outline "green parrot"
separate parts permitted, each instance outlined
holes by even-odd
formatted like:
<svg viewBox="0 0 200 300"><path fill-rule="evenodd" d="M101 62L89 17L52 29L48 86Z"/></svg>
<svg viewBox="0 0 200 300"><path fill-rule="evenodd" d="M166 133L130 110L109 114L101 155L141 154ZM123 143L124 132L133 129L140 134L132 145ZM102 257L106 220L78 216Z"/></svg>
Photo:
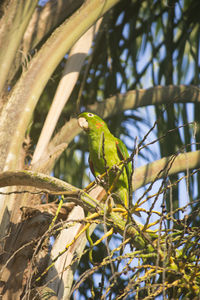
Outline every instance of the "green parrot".
<svg viewBox="0 0 200 300"><path fill-rule="evenodd" d="M89 163L91 171L95 177L104 173L110 168L114 166L107 174L105 178L106 184L104 187L107 192L112 185L111 194L116 206L125 206L127 209L129 206L129 183L132 172L132 165L130 161L123 169L121 164L120 168L122 171L120 175L120 170L117 170L116 166L119 162L128 158L129 156L127 149L123 142L119 139L112 135L108 128L106 123L98 116L92 113L88 112L82 112L78 117L78 123L81 128L86 132L88 136L89 146Z"/></svg>

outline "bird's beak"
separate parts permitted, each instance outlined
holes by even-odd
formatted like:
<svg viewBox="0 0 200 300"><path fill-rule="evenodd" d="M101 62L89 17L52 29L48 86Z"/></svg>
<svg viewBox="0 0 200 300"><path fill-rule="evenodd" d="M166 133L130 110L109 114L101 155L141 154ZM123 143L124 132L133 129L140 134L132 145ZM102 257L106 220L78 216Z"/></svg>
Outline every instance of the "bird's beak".
<svg viewBox="0 0 200 300"><path fill-rule="evenodd" d="M87 131L89 128L88 123L86 119L82 117L81 116L78 120L78 124L82 129Z"/></svg>

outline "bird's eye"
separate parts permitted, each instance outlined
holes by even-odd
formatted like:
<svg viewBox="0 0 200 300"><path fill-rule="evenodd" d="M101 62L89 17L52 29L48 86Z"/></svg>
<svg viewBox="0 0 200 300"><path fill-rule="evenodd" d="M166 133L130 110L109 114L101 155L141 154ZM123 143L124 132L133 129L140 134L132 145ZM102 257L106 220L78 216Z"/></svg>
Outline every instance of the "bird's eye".
<svg viewBox="0 0 200 300"><path fill-rule="evenodd" d="M88 117L93 117L94 115L95 114L89 113L88 112Z"/></svg>

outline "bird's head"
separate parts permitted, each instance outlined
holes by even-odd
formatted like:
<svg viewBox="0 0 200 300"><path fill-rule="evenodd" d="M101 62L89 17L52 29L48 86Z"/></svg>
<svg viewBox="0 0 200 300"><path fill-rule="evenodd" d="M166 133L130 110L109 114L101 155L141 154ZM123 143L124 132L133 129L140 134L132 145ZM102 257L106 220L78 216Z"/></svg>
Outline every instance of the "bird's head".
<svg viewBox="0 0 200 300"><path fill-rule="evenodd" d="M106 130L107 128L107 126L105 122L98 116L92 113L88 112L84 112L80 114L79 113L78 120L78 124L83 130L87 132L92 131L101 131L102 129Z"/></svg>

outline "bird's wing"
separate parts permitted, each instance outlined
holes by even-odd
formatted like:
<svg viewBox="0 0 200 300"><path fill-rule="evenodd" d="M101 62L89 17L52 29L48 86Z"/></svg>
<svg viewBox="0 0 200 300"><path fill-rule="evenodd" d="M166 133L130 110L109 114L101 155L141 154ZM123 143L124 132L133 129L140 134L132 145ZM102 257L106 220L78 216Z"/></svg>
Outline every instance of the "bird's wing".
<svg viewBox="0 0 200 300"><path fill-rule="evenodd" d="M93 163L91 159L90 160L90 155L88 159L90 169L92 173L94 176L95 177L96 177L95 174Z"/></svg>
<svg viewBox="0 0 200 300"><path fill-rule="evenodd" d="M128 158L129 156L128 150L127 149L123 142L119 139L116 138L116 142L117 152L120 159L120 160L124 160ZM128 178L130 179L132 171L131 161L130 163L129 161L129 163L125 165Z"/></svg>

